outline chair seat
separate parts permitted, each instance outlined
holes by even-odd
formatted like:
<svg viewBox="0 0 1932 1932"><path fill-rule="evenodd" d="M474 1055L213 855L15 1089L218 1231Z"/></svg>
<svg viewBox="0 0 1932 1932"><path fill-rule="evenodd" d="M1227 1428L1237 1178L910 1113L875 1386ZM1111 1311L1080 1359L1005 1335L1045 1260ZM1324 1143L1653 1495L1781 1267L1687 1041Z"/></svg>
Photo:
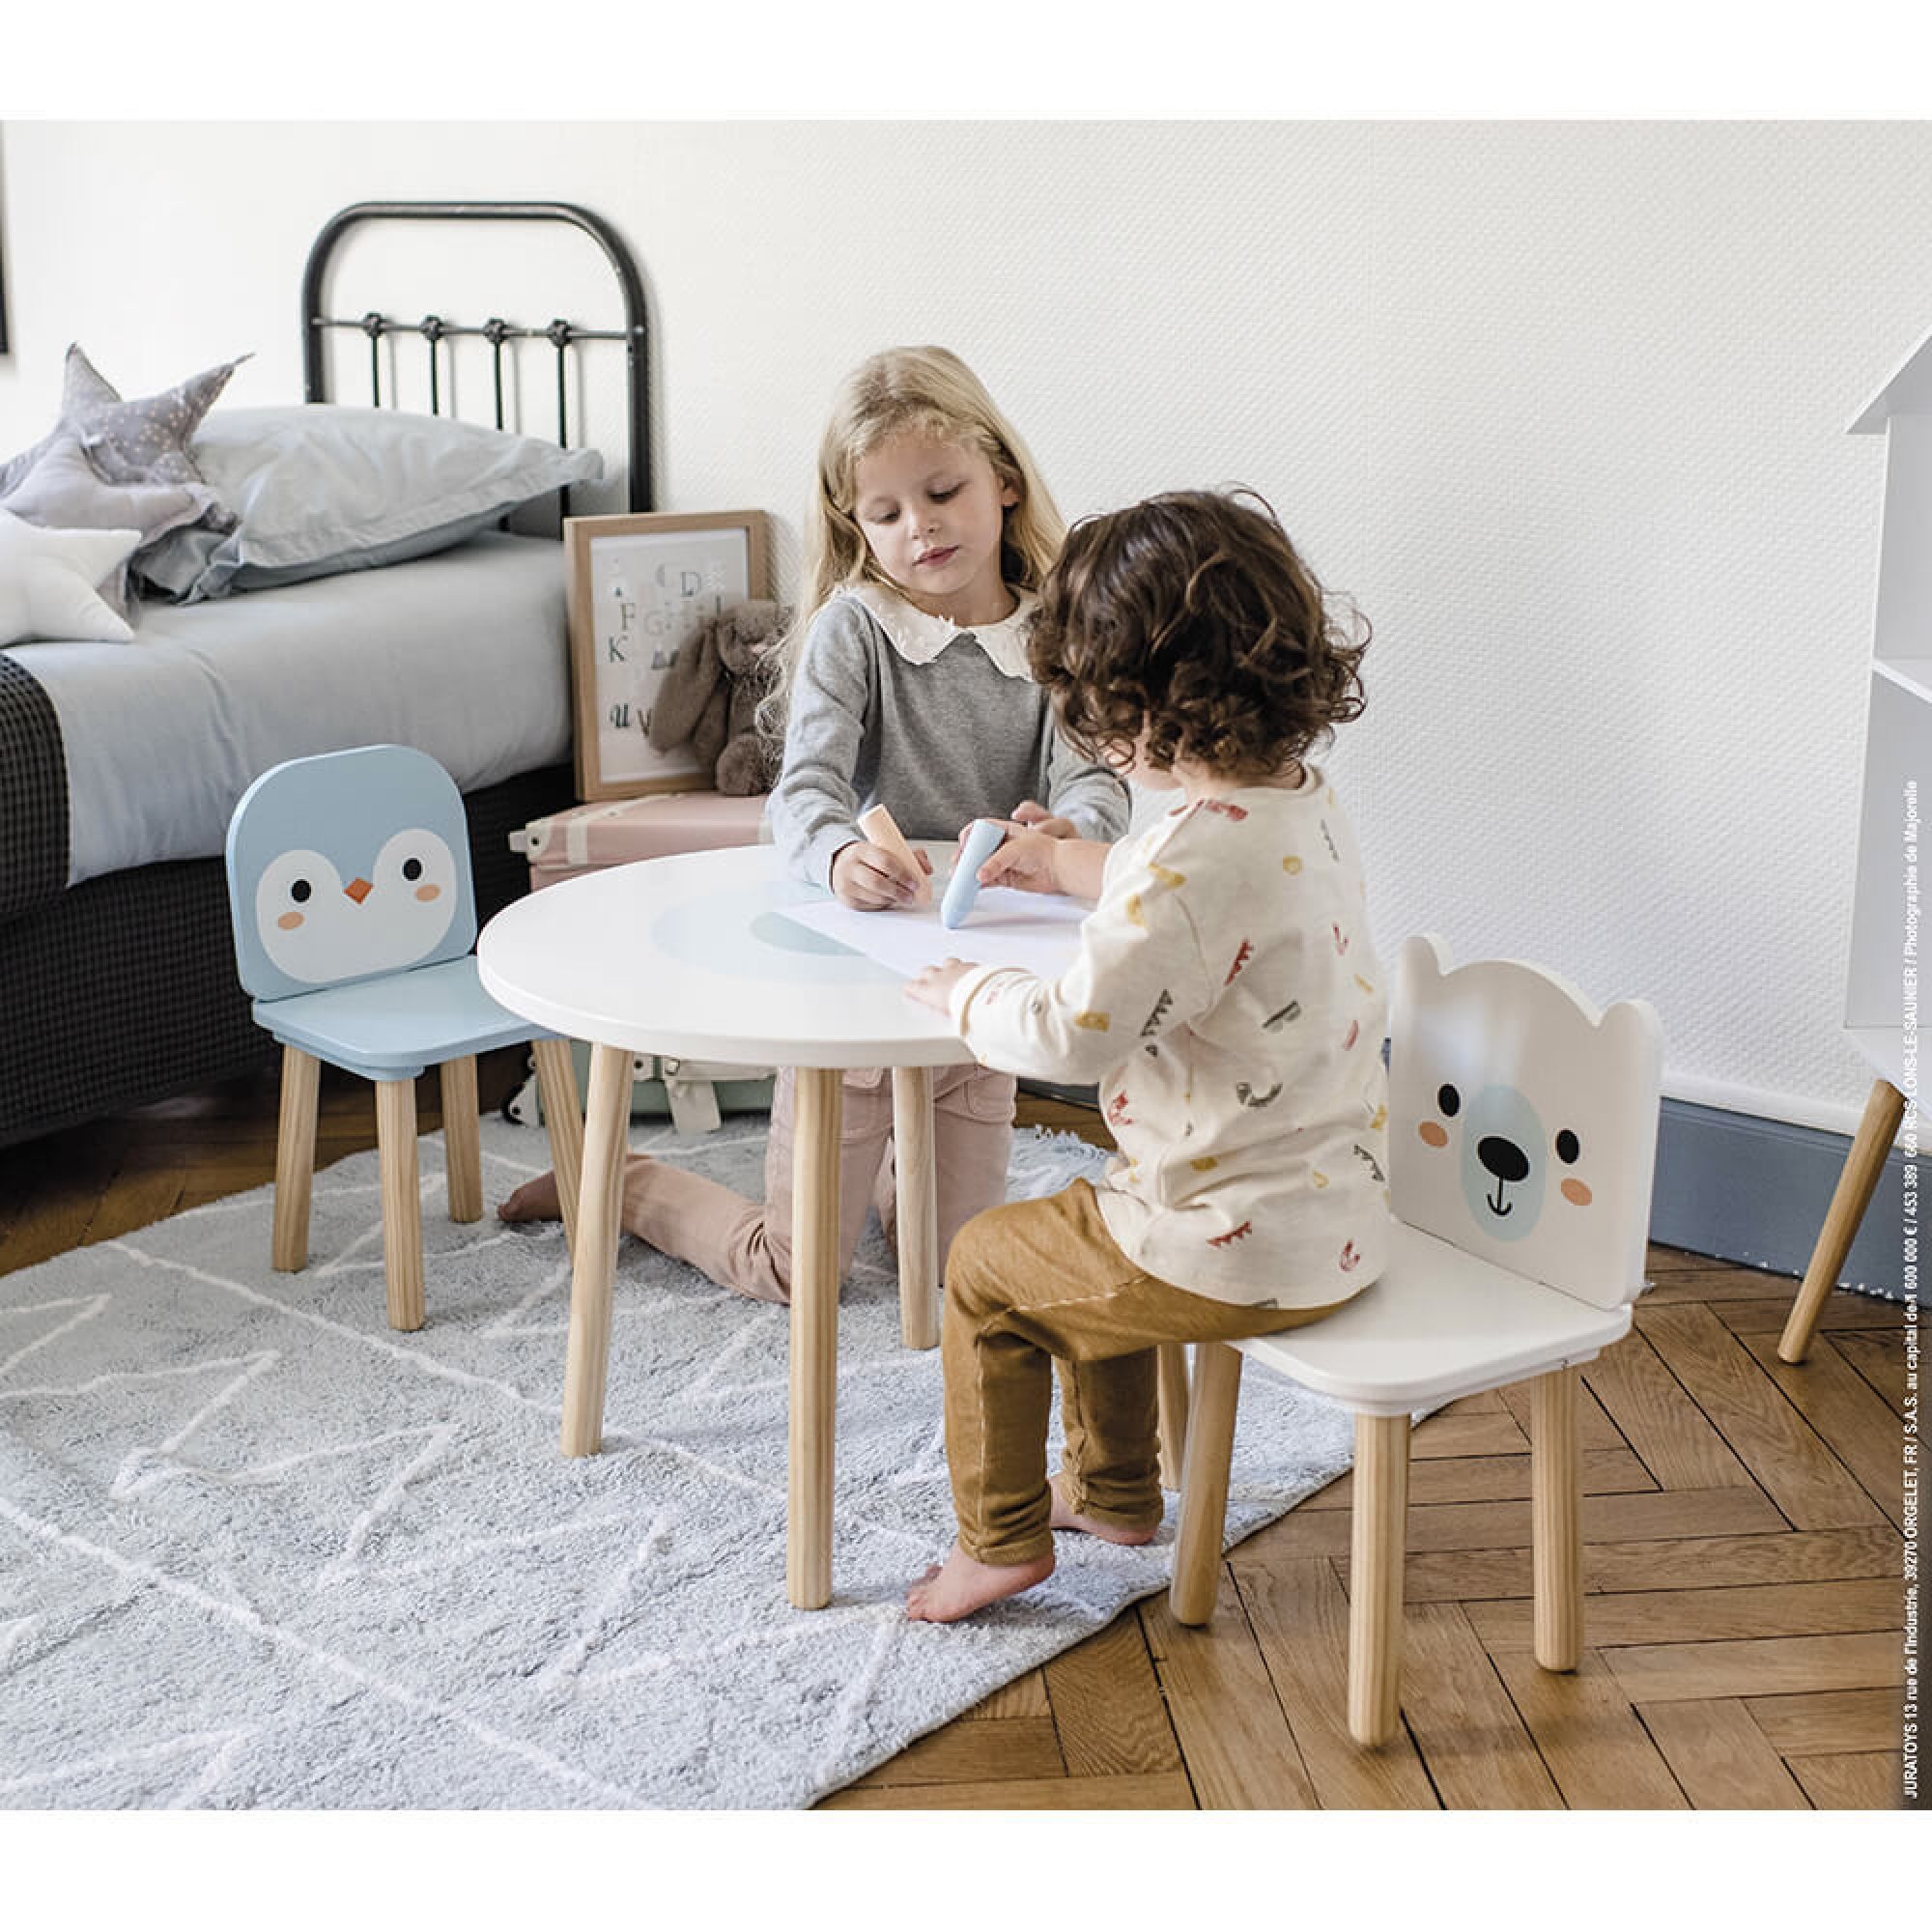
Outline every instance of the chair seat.
<svg viewBox="0 0 1932 1932"><path fill-rule="evenodd" d="M253 1005L253 1018L284 1045L292 1045L336 1066L377 1081L414 1078L428 1067L458 1057L553 1036L499 1005L481 985L473 954L400 973Z"/></svg>
<svg viewBox="0 0 1932 1932"><path fill-rule="evenodd" d="M1391 1229L1390 1263L1386 1272L1342 1310L1306 1328L1237 1343L1242 1352L1300 1383L1367 1414L1400 1415L1590 1359L1629 1331L1631 1306L1602 1309L1494 1264L1399 1221Z"/></svg>

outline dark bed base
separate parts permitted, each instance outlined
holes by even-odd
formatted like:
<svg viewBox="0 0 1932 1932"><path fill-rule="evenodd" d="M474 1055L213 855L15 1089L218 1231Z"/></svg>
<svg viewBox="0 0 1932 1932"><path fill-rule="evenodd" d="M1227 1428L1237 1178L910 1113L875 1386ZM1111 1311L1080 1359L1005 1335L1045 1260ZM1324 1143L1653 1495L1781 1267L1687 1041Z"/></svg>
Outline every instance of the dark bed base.
<svg viewBox="0 0 1932 1932"><path fill-rule="evenodd" d="M250 1004L237 980L223 861L211 859L151 867L96 879L64 893L45 913L0 925L0 1148L253 1070L275 1059L275 1044L250 1018ZM527 867L508 838L530 819L565 808L575 800L571 766L560 765L519 776L466 797L479 923L528 890Z"/></svg>

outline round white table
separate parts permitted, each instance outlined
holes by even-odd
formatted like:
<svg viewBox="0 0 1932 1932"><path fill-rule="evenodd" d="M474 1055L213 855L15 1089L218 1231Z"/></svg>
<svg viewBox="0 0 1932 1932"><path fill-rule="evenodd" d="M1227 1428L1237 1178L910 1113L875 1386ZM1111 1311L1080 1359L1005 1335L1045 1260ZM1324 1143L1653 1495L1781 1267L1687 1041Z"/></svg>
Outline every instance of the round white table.
<svg viewBox="0 0 1932 1932"><path fill-rule="evenodd" d="M907 999L899 974L781 917L784 906L825 901L827 894L788 876L775 848L759 845L648 860L559 882L508 906L485 926L476 949L483 985L512 1011L592 1045L573 1264L562 1434L565 1455L596 1454L600 1446L634 1053L797 1068L788 1434L787 1597L799 1608L821 1608L830 1599L838 1299L837 1236L842 1069L880 1065L894 1068L902 1330L908 1347L936 1346L939 1319L930 1068L972 1057L942 1016Z"/></svg>

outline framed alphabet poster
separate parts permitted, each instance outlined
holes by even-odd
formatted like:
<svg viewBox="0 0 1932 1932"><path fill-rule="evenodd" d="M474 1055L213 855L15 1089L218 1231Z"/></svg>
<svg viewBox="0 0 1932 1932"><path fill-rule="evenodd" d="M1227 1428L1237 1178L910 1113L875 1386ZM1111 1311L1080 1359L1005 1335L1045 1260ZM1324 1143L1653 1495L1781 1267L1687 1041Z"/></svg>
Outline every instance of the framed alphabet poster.
<svg viewBox="0 0 1932 1932"><path fill-rule="evenodd" d="M659 752L648 740L652 709L665 678L700 622L737 601L769 596L765 516L760 510L719 513L639 513L565 519L567 603L573 690L577 791L583 802L712 787L713 776L685 745Z"/></svg>

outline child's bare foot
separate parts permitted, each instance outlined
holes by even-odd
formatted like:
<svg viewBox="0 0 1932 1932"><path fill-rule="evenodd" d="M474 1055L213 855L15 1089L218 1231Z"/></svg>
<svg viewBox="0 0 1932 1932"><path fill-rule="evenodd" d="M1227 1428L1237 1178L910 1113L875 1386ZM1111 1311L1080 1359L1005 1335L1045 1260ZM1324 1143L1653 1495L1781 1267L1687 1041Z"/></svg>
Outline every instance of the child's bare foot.
<svg viewBox="0 0 1932 1932"><path fill-rule="evenodd" d="M554 1173L551 1172L521 1185L500 1203L497 1211L500 1219L513 1223L554 1220L561 1218L559 1195Z"/></svg>
<svg viewBox="0 0 1932 1932"><path fill-rule="evenodd" d="M952 1623L992 1604L1021 1592L1045 1579L1055 1568L1052 1552L1033 1561L1014 1565L987 1565L968 1556L956 1543L943 1565L931 1567L907 1592L907 1616L913 1620Z"/></svg>
<svg viewBox="0 0 1932 1932"><path fill-rule="evenodd" d="M1072 1530L1094 1534L1103 1540L1120 1545L1137 1546L1151 1542L1156 1533L1157 1524L1140 1528L1130 1528L1094 1519L1073 1511L1063 1498L1060 1476L1049 1478L1052 1500L1050 1522L1052 1528Z"/></svg>

